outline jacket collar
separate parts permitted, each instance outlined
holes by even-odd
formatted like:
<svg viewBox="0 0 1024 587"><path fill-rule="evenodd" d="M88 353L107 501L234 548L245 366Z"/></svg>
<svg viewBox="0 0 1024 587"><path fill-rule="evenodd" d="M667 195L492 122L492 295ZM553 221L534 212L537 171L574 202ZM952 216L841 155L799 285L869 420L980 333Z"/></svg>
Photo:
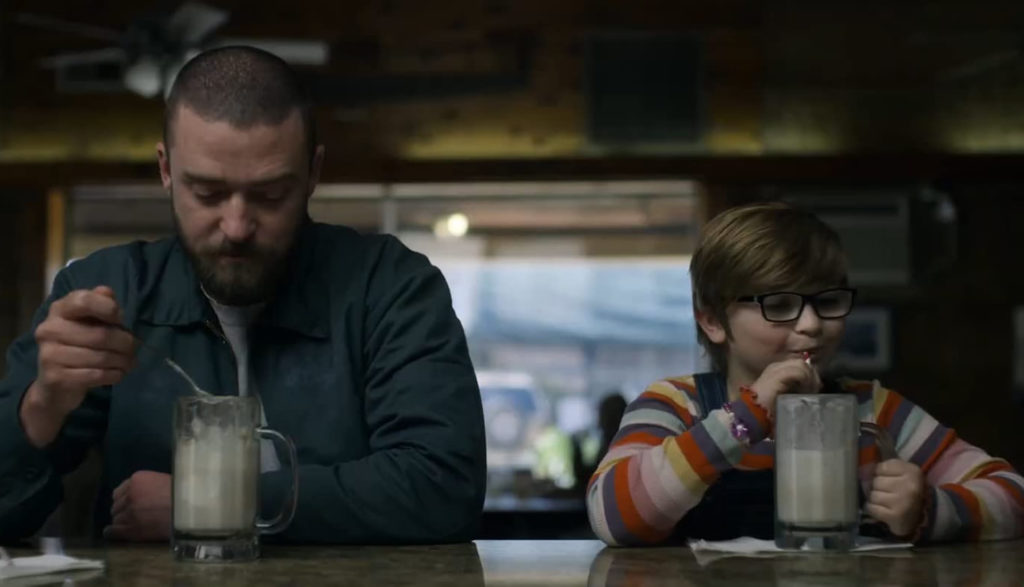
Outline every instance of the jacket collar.
<svg viewBox="0 0 1024 587"><path fill-rule="evenodd" d="M298 239L288 262L288 268L277 291L258 320L258 323L288 330L314 338L328 338L329 331L330 302L324 276L317 271L315 250L316 228L308 219L299 230ZM216 315L202 291L193 266L178 237L174 237L164 263L151 269L151 273L146 280L154 285L143 299L139 311L139 319L156 325L184 326L207 322L217 323Z"/></svg>

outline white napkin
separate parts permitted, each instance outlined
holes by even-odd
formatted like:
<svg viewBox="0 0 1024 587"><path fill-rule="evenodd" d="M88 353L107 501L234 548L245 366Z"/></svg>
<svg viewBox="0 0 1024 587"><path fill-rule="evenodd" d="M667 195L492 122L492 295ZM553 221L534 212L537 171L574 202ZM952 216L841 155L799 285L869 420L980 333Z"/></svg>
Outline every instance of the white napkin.
<svg viewBox="0 0 1024 587"><path fill-rule="evenodd" d="M816 552L809 549L795 550L783 549L776 546L773 540L766 540L749 537L741 537L736 539L721 541L710 541L699 539L692 539L687 542L693 552L699 564L704 565L720 558L735 556L758 557L770 557L784 555L797 555L810 554ZM855 547L848 552L856 554L882 551L905 550L914 546L910 542L889 542L877 538L858 536L855 541Z"/></svg>
<svg viewBox="0 0 1024 587"><path fill-rule="evenodd" d="M104 562L97 560L79 559L64 555L49 554L45 555L12 558L10 562L0 561L0 583L18 578L62 572L86 570L100 570L104 568Z"/></svg>
<svg viewBox="0 0 1024 587"><path fill-rule="evenodd" d="M751 537L741 537L736 539L721 541L689 540L688 544L693 551L706 551L744 555L754 554L795 553L809 551L808 547L802 550L789 550L780 548L771 540L758 539ZM858 536L855 542L855 547L848 552L863 552L881 550L902 549L911 548L914 544L905 542L889 542L874 538Z"/></svg>

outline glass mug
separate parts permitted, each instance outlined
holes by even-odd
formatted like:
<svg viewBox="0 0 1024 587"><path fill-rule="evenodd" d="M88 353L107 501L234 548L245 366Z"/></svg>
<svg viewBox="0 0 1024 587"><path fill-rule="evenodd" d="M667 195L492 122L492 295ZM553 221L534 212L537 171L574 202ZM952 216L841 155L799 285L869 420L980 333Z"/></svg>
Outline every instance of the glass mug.
<svg viewBox="0 0 1024 587"><path fill-rule="evenodd" d="M818 394L787 394L778 396L776 406L775 443L775 542L780 548L831 551L844 551L854 548L860 523L858 462L859 434L864 433L872 435L884 460L895 456L891 437L875 424L859 422L857 398L854 394Z"/></svg>
<svg viewBox="0 0 1024 587"><path fill-rule="evenodd" d="M186 396L178 399L174 422L175 437L172 490L172 552L176 560L219 562L254 560L259 557L259 535L282 531L291 522L297 501L298 473L295 446L289 439L278 432L261 427L260 403L256 397L224 396ZM291 489L278 516L268 521L259 518L260 438L275 439L285 446L292 475Z"/></svg>

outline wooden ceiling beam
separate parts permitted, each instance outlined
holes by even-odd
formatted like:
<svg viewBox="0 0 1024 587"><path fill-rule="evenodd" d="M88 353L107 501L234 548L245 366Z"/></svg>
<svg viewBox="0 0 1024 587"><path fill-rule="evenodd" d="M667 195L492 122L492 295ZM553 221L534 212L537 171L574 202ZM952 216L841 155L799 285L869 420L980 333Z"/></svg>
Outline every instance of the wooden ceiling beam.
<svg viewBox="0 0 1024 587"><path fill-rule="evenodd" d="M762 156L618 158L575 159L571 158L506 160L420 161L375 159L338 161L327 159L322 178L323 182L438 182L500 180L686 178L717 184L768 184L775 183L842 184L846 185L892 183L940 182L1001 183L1019 181L1020 169L1024 167L1024 155L955 155L919 153L910 154L844 156ZM140 182L158 181L155 163L114 163L71 162L67 163L0 163L0 187L46 188L55 185Z"/></svg>

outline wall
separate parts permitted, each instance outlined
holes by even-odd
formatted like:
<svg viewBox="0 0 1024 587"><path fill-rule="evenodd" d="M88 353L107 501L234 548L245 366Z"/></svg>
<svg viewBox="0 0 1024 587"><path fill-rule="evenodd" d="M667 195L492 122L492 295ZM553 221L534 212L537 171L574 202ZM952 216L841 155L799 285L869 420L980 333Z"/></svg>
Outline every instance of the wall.
<svg viewBox="0 0 1024 587"><path fill-rule="evenodd" d="M30 328L33 313L42 300L44 292L43 282L46 226L45 211L45 200L41 194L0 191L0 346L5 352L12 339ZM0 357L0 367L5 366L5 357Z"/></svg>
<svg viewBox="0 0 1024 587"><path fill-rule="evenodd" d="M1024 394L1012 389L1013 343L1012 313L1014 305L1024 305L1024 275L1021 271L1019 236L1024 225L1024 202L1019 199L1020 186L950 185L959 213L958 258L950 271L926 284L911 299L896 303L894 344L896 366L885 379L943 422L956 428L965 439L1013 462L1019 469L1024 468L1024 445L1018 437L1024 420Z"/></svg>
<svg viewBox="0 0 1024 587"><path fill-rule="evenodd" d="M596 156L636 152L715 154L850 153L882 151L1017 152L1024 150L1024 117L1017 106L1024 95L1024 58L1019 53L1019 30L1024 24L1024 4L1008 0L917 0L895 3L784 1L768 4L743 0L713 2L572 0L558 2L453 0L442 4L394 0L375 0L338 4L321 1L289 6L286 15L274 4L223 1L217 5L233 11L224 35L315 38L332 44L331 65L312 71L337 83L336 91L320 96L319 119L330 163L364 158L518 158ZM124 93L90 95L55 93L52 72L40 68L36 59L64 51L98 48L96 42L18 26L0 16L0 34L7 59L0 71L12 81L0 87L0 162L53 160L150 161L160 133L160 102ZM703 51L704 136L696 144L648 146L640 149L591 145L586 138L585 50L587 34L605 31L677 32L699 38ZM533 59L522 83L446 97L429 97L431 84L414 84L413 76L515 76L519 46L528 47ZM76 5L48 9L47 14L120 28L146 8L120 0L84 10ZM406 83L388 96L366 99L376 76L407 76Z"/></svg>

